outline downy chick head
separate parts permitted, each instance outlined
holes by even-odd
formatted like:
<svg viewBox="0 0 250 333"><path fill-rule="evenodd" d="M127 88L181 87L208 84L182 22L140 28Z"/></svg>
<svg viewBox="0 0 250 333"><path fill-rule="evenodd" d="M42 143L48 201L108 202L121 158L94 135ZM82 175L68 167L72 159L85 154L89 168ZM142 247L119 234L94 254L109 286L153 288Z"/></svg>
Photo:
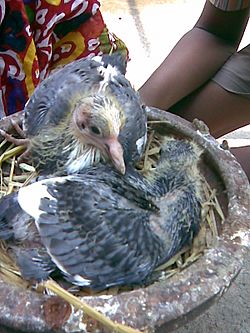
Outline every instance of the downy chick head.
<svg viewBox="0 0 250 333"><path fill-rule="evenodd" d="M123 149L121 144L118 139L119 134L121 129L124 125L125 120L124 118L124 114L118 104L112 96L103 95L99 94L91 95L77 101L73 110L72 117L72 133L76 138L79 145L86 145L94 147L99 150L103 159L107 161L110 160L116 169L123 174L125 173L125 165L123 155Z"/></svg>
<svg viewBox="0 0 250 333"><path fill-rule="evenodd" d="M197 164L203 151L198 146L195 142L187 140L182 139L178 139L171 137L165 137L161 147L160 153L159 166L167 168L182 169L187 169Z"/></svg>
<svg viewBox="0 0 250 333"><path fill-rule="evenodd" d="M201 154L202 156L203 151L202 147L198 146L194 141L185 139L179 139L171 137L166 137L161 147L159 162L153 174L154 178L158 179L158 188L161 194L162 193L172 188L181 188L185 190L186 188L193 187L196 197L201 201L203 196L202 183L202 176L200 168Z"/></svg>
<svg viewBox="0 0 250 333"><path fill-rule="evenodd" d="M200 160L200 157L203 151L195 142L189 140L183 139L179 139L172 137L165 137L161 143L160 152L160 156L157 164L155 168L147 175L147 179L149 180L151 184L157 183L160 187L160 193L164 192L175 184L192 182L200 179L200 173L198 165ZM156 189L153 184L153 189Z"/></svg>
<svg viewBox="0 0 250 333"><path fill-rule="evenodd" d="M77 173L87 167L98 164L100 161L111 162L118 171L123 174L125 173L125 165L123 155L123 148L118 139L119 132L124 123L123 113L121 109L114 99L110 96L95 92L85 96L77 91L68 100L70 104L68 107L70 111L66 113L55 126L44 126L38 134L30 139L30 143L32 152L32 162L37 169L44 174L49 174L59 172L65 172L68 174Z"/></svg>
<svg viewBox="0 0 250 333"><path fill-rule="evenodd" d="M139 102L139 98L116 64L112 64L114 58L106 57L95 57L91 59L80 59L56 71L41 83L26 108L25 127L30 143L31 160L39 172L51 174L57 172L76 173L87 167L97 164L101 161L111 162L120 173L125 174L125 165L137 155L142 153L146 136L146 118L145 113Z"/></svg>

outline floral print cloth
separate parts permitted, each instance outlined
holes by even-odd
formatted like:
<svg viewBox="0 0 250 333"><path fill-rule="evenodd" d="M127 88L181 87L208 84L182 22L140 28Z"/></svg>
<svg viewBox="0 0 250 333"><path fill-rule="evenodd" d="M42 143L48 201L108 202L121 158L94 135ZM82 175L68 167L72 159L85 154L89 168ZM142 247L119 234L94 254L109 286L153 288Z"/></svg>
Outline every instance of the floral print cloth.
<svg viewBox="0 0 250 333"><path fill-rule="evenodd" d="M0 72L1 76L0 85L0 119L4 114L7 115L23 110L26 102L33 92L35 88L49 73L53 69L79 58L117 51L123 52L127 58L127 49L123 42L114 35L109 32L104 22L99 8L100 3L96 0L0 0Z"/></svg>

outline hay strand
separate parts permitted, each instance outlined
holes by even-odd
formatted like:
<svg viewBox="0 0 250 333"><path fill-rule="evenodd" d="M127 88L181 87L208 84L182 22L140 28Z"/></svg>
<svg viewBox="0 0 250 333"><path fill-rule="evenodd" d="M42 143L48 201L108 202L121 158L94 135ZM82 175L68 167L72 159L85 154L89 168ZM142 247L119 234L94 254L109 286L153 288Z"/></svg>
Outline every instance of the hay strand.
<svg viewBox="0 0 250 333"><path fill-rule="evenodd" d="M89 305L82 300L68 292L57 284L57 283L51 280L48 280L42 284L43 288L48 289L54 293L62 298L77 309L84 311L86 314L106 327L113 331L120 333L139 333L141 332L137 330L122 324L117 323L111 320Z"/></svg>
<svg viewBox="0 0 250 333"><path fill-rule="evenodd" d="M0 166L1 166L3 162L14 156L18 155L24 151L25 147L23 146L17 146L6 150L0 157ZM9 146L12 147L12 146L13 145Z"/></svg>

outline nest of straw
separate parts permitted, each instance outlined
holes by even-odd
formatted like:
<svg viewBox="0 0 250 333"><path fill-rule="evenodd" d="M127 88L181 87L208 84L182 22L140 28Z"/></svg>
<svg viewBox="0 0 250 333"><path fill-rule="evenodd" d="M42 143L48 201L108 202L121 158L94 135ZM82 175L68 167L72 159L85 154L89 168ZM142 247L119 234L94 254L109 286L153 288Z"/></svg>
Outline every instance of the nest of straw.
<svg viewBox="0 0 250 333"><path fill-rule="evenodd" d="M218 237L218 231L217 224L224 224L224 215L219 203L215 190L211 188L204 177L203 182L204 202L202 211L200 231L193 241L192 245L183 249L163 265L156 269L157 273L161 272L159 279L171 277L190 265L203 255L204 251L212 247L216 244ZM33 166L24 163L17 165L17 157L24 149L24 147L11 145L4 139L0 144L0 151L2 154L0 157L0 198L14 191L18 191L19 188L28 184L37 174ZM84 311L85 313L109 328L118 332L132 333L137 331L127 327L113 322L83 302L79 296L83 296L87 293L78 290L76 295L63 289L56 281L49 280L36 287L37 292L51 292L63 298L73 306ZM0 240L0 278L8 282L19 286L25 288L31 287L28 282L23 279L16 264L8 253L8 248L4 242ZM149 125L147 146L144 155L137 166L138 170L143 173L147 173L156 166L157 161L159 157L160 148L163 137L156 133ZM119 288L106 289L105 293L114 295L123 291L131 290L131 288Z"/></svg>

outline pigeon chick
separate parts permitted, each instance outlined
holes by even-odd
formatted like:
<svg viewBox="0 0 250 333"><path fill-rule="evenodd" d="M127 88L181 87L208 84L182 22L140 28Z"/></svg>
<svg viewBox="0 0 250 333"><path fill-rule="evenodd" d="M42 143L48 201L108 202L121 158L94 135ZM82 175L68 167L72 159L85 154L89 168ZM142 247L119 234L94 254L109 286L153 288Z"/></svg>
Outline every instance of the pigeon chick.
<svg viewBox="0 0 250 333"><path fill-rule="evenodd" d="M105 55L87 59L80 59L52 72L50 76L40 83L26 105L23 126L23 133L27 140L21 140L21 144L27 142L29 156L37 170L44 174L52 174L59 172L71 174L76 173L91 165L95 165L102 161L110 161L119 172L125 174L125 163L131 163L139 158L143 152L146 140L146 112L140 101L138 93L132 87L124 75L125 69L120 55ZM18 145L18 141L1 130L2 136Z"/></svg>
<svg viewBox="0 0 250 333"><path fill-rule="evenodd" d="M201 182L198 167L201 151L196 145L187 141L171 140L166 140L163 146L159 164L146 178L130 166L124 177L108 165L93 167L86 170L81 174L46 179L22 188L15 196L15 202L19 204L18 209L26 212L34 218L38 234L41 238L41 247L24 248L25 241L22 236L22 247L14 251L17 261L22 273L25 278L38 280L45 279L53 272L58 271L73 284L97 290L101 290L113 286L139 284L149 280L154 269L165 262L178 252L182 247L190 243L199 229L201 218L201 205L202 201ZM6 239L19 240L17 228L7 221L6 212L0 215L0 235ZM28 230L25 226L21 230Z"/></svg>

